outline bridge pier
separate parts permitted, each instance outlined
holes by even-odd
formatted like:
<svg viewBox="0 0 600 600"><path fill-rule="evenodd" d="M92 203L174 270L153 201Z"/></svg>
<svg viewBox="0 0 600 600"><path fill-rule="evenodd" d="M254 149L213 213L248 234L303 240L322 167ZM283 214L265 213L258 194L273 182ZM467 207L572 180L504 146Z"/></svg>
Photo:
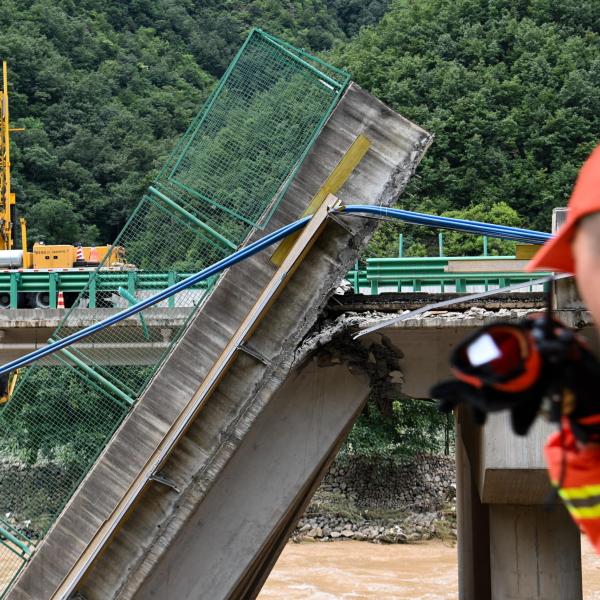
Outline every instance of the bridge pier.
<svg viewBox="0 0 600 600"><path fill-rule="evenodd" d="M459 580L460 600L577 600L582 598L580 534L561 503L546 504L551 489L544 472L541 454L542 440L550 427L539 422L529 438L518 438L510 431L507 420L501 416L492 418L483 431L473 425L465 411L460 410L457 419L457 491ZM500 452L500 444L504 445L504 453Z"/></svg>
<svg viewBox="0 0 600 600"><path fill-rule="evenodd" d="M490 546L488 506L481 503L473 469L471 468L470 456L474 456L476 445L476 432L464 410L458 409L456 417L456 494L458 545L458 575L460 600L491 600Z"/></svg>
<svg viewBox="0 0 600 600"><path fill-rule="evenodd" d="M363 374L350 371L344 364L322 367L312 358L300 368L291 372L283 386L273 397L225 468L221 476L189 519L175 540L135 594L134 598L151 598L167 600L171 598L253 598L259 591L350 427L366 401L369 391L369 379ZM86 597L96 598L93 590L86 591Z"/></svg>
<svg viewBox="0 0 600 600"><path fill-rule="evenodd" d="M549 509L543 505L516 505L490 504L489 508L490 556L492 600L575 600L582 597L580 534L562 505L556 505Z"/></svg>

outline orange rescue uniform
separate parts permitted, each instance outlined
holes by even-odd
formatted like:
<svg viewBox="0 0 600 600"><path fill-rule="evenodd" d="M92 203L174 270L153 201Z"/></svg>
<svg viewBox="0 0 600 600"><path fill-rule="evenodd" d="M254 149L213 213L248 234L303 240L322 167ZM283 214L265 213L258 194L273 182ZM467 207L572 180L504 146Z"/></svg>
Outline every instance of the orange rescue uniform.
<svg viewBox="0 0 600 600"><path fill-rule="evenodd" d="M588 537L597 552L600 553L600 445L594 444L582 445L578 443L566 421L562 424L562 431L551 435L548 439L545 449L545 454L551 481L558 488L558 492L573 519L579 527Z"/></svg>

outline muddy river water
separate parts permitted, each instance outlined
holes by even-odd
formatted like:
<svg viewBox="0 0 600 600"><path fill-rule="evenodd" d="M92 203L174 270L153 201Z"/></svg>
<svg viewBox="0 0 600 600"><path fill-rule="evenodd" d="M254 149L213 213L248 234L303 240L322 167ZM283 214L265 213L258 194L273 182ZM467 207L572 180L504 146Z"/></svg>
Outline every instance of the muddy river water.
<svg viewBox="0 0 600 600"><path fill-rule="evenodd" d="M288 544L259 596L258 600L281 599L308 599L312 600L367 599L456 600L458 596L456 554L456 549L437 541L411 545L380 545L363 542L349 542ZM584 600L600 600L600 557L596 556L587 542L582 540Z"/></svg>

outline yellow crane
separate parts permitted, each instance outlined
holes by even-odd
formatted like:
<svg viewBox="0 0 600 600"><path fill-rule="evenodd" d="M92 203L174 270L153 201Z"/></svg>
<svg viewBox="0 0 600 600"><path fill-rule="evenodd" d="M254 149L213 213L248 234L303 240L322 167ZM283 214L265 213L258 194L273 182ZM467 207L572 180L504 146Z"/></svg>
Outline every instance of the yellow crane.
<svg viewBox="0 0 600 600"><path fill-rule="evenodd" d="M8 76L7 63L3 60L2 67L2 89L0 93L0 250L12 250L14 246L14 219L15 195L11 189L11 182L10 137L11 132L23 130L21 129L11 129L9 118L8 85Z"/></svg>

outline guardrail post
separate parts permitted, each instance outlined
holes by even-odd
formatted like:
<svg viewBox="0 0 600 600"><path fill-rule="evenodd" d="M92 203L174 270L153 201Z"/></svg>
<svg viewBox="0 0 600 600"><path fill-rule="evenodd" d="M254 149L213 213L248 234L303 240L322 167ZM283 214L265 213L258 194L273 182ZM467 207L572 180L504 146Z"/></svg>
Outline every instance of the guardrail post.
<svg viewBox="0 0 600 600"><path fill-rule="evenodd" d="M467 291L466 288L466 280L459 277L456 281L456 292L463 293Z"/></svg>
<svg viewBox="0 0 600 600"><path fill-rule="evenodd" d="M444 255L444 237L442 232L441 231L438 235L438 249L439 257L443 257Z"/></svg>
<svg viewBox="0 0 600 600"><path fill-rule="evenodd" d="M10 274L10 309L18 309L18 287L21 277L19 273L14 272Z"/></svg>
<svg viewBox="0 0 600 600"><path fill-rule="evenodd" d="M93 309L97 308L97 288L96 273L90 273L88 285L88 308Z"/></svg>
<svg viewBox="0 0 600 600"><path fill-rule="evenodd" d="M53 309L57 309L57 295L58 289L59 277L57 273L51 272L49 275L49 308Z"/></svg>
<svg viewBox="0 0 600 600"><path fill-rule="evenodd" d="M399 242L398 257L401 258L404 256L404 246L403 241L404 241L402 232L399 235Z"/></svg>
<svg viewBox="0 0 600 600"><path fill-rule="evenodd" d="M483 236L483 254L484 256L488 256L488 238L487 236Z"/></svg>
<svg viewBox="0 0 600 600"><path fill-rule="evenodd" d="M372 281L371 279L371 293L372 295L376 295L379 293L378 290L378 284L377 280L373 279Z"/></svg>
<svg viewBox="0 0 600 600"><path fill-rule="evenodd" d="M127 275L127 291L131 294L135 296L136 288L136 273L132 271L129 271Z"/></svg>
<svg viewBox="0 0 600 600"><path fill-rule="evenodd" d="M167 277L167 285L170 286L175 284L176 282L176 273L173 271L169 271ZM175 306L175 296L170 296L167 302L168 308L174 308Z"/></svg>

